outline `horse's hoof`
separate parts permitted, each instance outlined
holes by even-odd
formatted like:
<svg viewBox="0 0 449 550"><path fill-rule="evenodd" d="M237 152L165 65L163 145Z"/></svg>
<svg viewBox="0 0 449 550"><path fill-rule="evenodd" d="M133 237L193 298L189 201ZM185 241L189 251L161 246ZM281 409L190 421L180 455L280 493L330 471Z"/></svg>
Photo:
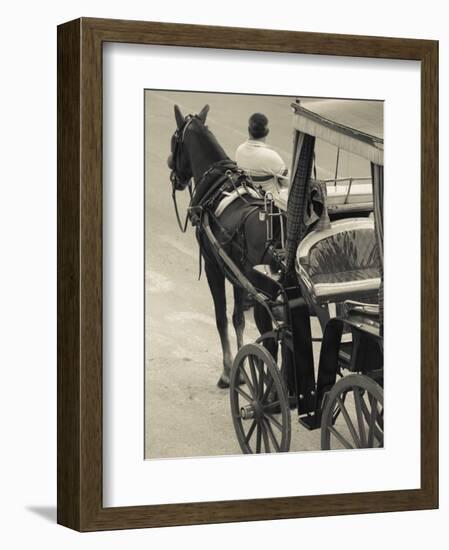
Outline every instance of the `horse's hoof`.
<svg viewBox="0 0 449 550"><path fill-rule="evenodd" d="M217 387L221 389L226 389L230 387L230 383L229 378L225 376L225 377L222 376L217 383ZM239 376L237 383L238 386L244 385L246 383L243 377Z"/></svg>
<svg viewBox="0 0 449 550"><path fill-rule="evenodd" d="M228 389L229 387L229 379L230 378L221 376L217 383L217 387L221 389Z"/></svg>

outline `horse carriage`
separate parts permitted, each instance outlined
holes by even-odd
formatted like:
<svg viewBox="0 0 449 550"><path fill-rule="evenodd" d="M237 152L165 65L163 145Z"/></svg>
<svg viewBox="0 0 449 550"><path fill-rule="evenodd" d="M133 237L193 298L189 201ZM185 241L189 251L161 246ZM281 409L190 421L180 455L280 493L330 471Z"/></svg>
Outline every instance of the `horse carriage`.
<svg viewBox="0 0 449 550"><path fill-rule="evenodd" d="M349 111L359 102L346 102L345 112L353 126L328 117L316 108L310 110L298 103L293 103L294 149L288 197L266 197L226 155L205 125L207 109L184 118L175 107L178 128L172 140L172 153L169 159L174 202L176 191L189 187L192 198L187 216L195 227L208 281L214 301L217 324L223 351L223 372L217 386L229 387L232 419L239 444L244 453L287 452L291 445L291 410L296 410L299 422L309 430L321 429L321 449L383 447L383 213L383 146L382 129ZM321 142L336 148L338 161L340 150L356 155L370 167L371 177L338 178L337 168L333 179L320 180L315 176ZM235 301L233 319L239 351L232 362L228 340L224 291L225 277L233 284ZM243 345L243 318L242 299L245 292L253 298L255 319L260 336L254 343ZM196 183L191 189L191 177Z"/></svg>

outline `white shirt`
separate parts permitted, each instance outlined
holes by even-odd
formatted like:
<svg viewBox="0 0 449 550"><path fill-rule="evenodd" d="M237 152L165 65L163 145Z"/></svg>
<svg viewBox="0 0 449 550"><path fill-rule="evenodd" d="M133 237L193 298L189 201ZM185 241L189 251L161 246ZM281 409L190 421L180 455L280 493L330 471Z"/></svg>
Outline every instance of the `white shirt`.
<svg viewBox="0 0 449 550"><path fill-rule="evenodd" d="M255 182L266 192L271 192L275 198L279 193L280 188L287 185L288 180L286 176L287 172L286 167L280 155L265 143L259 140L249 139L237 148L235 158L238 167L246 172L251 176L262 176L273 175L272 179L262 182Z"/></svg>

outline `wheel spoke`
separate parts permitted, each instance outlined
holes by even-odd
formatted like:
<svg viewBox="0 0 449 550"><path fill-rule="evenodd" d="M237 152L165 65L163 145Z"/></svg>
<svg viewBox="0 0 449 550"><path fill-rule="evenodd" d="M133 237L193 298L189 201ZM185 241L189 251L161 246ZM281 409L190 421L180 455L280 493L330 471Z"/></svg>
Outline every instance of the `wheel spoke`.
<svg viewBox="0 0 449 550"><path fill-rule="evenodd" d="M253 402L253 398L244 391L241 387L237 386L235 387L235 391L239 394L245 399L249 402Z"/></svg>
<svg viewBox="0 0 449 550"><path fill-rule="evenodd" d="M335 406L333 410L332 417L332 425L335 425L336 421L340 415L341 413L341 408L340 408L337 406ZM347 391L346 391L342 393L340 397L343 404L345 403L347 395Z"/></svg>
<svg viewBox="0 0 449 550"><path fill-rule="evenodd" d="M258 394L258 380L253 356L249 355L248 358L248 362L249 362L252 381L252 385L254 390L254 393L253 391L255 398Z"/></svg>
<svg viewBox="0 0 449 550"><path fill-rule="evenodd" d="M381 447L383 444L383 419L380 412L377 409L377 399L376 401L376 407L374 410L375 413L374 418L373 431L373 435L379 442ZM373 409L369 411L364 399L362 399L362 408L365 419L370 429L371 423L371 414L373 414ZM379 427L376 430L376 421ZM370 437L370 434L367 435Z"/></svg>
<svg viewBox="0 0 449 550"><path fill-rule="evenodd" d="M336 430L333 426L329 426L328 428L329 432L335 436L345 448L350 449L354 449L354 448L344 437L341 433Z"/></svg>
<svg viewBox="0 0 449 550"><path fill-rule="evenodd" d="M270 422L274 424L278 430L282 432L283 431L283 427L281 423L275 418L265 409L264 412L265 417L267 417L270 421Z"/></svg>
<svg viewBox="0 0 449 550"><path fill-rule="evenodd" d="M256 452L258 455L261 451L261 429L260 424L261 423L257 422L257 426L256 445Z"/></svg>
<svg viewBox="0 0 449 550"><path fill-rule="evenodd" d="M248 444L254 431L257 424L257 421L254 419L245 437L245 441L244 439L245 444Z"/></svg>
<svg viewBox="0 0 449 550"><path fill-rule="evenodd" d="M280 452L280 446L274 434L270 421L267 417L266 418L265 416L264 421L266 425L268 435L271 441L276 452Z"/></svg>
<svg viewBox="0 0 449 550"><path fill-rule="evenodd" d="M361 443L353 424L351 420L348 412L343 402L340 397L337 397L336 400L339 407L343 415L352 437L355 444L356 448L360 448L361 447Z"/></svg>
<svg viewBox="0 0 449 550"><path fill-rule="evenodd" d="M374 437L378 440L379 444L379 447L382 448L383 446L383 432L379 430L374 430Z"/></svg>
<svg viewBox="0 0 449 550"><path fill-rule="evenodd" d="M264 363L258 360L257 363L258 375L259 373L258 388L257 395L259 400L263 400L262 399L264 392L264 384L265 376L264 367Z"/></svg>
<svg viewBox="0 0 449 550"><path fill-rule="evenodd" d="M265 406L264 408L264 412L274 412L273 409L275 409L280 406L280 401L278 400L273 402L272 402Z"/></svg>
<svg viewBox="0 0 449 550"><path fill-rule="evenodd" d="M383 430L383 407L382 407L378 414L377 418L377 422L381 430Z"/></svg>
<svg viewBox="0 0 449 550"><path fill-rule="evenodd" d="M360 437L361 447L366 449L367 444L365 428L361 402L364 401L363 400L360 394L360 389L356 387L353 387L353 391L355 403L358 425Z"/></svg>
<svg viewBox="0 0 449 550"><path fill-rule="evenodd" d="M369 424L370 413L364 399L362 399L361 402L361 406L364 417L366 422Z"/></svg>
<svg viewBox="0 0 449 550"><path fill-rule="evenodd" d="M341 413L341 409L337 408L338 409L334 410L332 417L332 425L334 425L340 414Z"/></svg>
<svg viewBox="0 0 449 550"><path fill-rule="evenodd" d="M260 421L261 431L262 429L263 442L266 454L271 452L270 449L269 441L267 433L267 430L265 426L265 423L263 418L261 418Z"/></svg>
<svg viewBox="0 0 449 550"><path fill-rule="evenodd" d="M373 397L369 399L371 406L371 412L369 420L368 428L368 446L369 448L373 447L374 443L374 431L377 413L377 400Z"/></svg>
<svg viewBox="0 0 449 550"><path fill-rule="evenodd" d="M243 363L240 370L242 374L246 384L251 393L254 398L256 397L256 393L252 383L249 378L248 374L246 372Z"/></svg>

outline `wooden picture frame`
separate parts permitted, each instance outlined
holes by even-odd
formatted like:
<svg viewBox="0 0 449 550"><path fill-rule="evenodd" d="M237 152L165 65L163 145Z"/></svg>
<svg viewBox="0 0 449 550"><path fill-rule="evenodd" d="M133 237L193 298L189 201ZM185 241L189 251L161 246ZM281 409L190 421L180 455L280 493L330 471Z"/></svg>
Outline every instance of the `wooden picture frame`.
<svg viewBox="0 0 449 550"><path fill-rule="evenodd" d="M80 531L166 526L410 510L432 509L438 507L438 279L438 45L436 41L188 25L148 22L82 18L58 26L58 396L58 523ZM104 508L102 501L102 46L104 42L166 45L323 55L414 60L421 61L421 213L422 219L421 314L421 489L408 490L271 498L250 500Z"/></svg>

